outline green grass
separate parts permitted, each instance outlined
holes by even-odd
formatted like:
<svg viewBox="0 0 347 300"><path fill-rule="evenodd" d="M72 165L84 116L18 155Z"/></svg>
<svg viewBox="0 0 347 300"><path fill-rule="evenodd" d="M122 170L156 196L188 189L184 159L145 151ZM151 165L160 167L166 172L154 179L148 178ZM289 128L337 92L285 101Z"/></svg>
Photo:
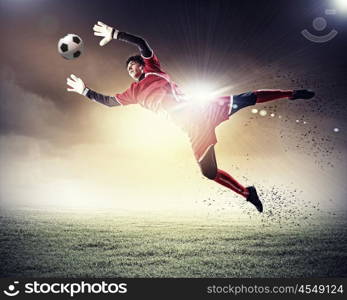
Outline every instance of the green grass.
<svg viewBox="0 0 347 300"><path fill-rule="evenodd" d="M255 222L236 222L231 219L198 217L169 217L162 215L148 215L144 217L138 214L89 213L57 212L23 210L0 215L0 269L2 277L16 276L61 277L220 277L346 277L347 239L347 231L344 220L337 218L320 221L315 225L294 228L290 227L262 226Z"/></svg>

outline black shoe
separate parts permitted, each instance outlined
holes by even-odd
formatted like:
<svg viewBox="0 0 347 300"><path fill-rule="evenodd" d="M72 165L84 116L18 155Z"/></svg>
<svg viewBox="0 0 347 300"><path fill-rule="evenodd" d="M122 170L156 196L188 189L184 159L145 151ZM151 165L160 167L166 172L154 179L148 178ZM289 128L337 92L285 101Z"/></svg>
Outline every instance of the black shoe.
<svg viewBox="0 0 347 300"><path fill-rule="evenodd" d="M303 90L294 90L293 93L292 97L288 98L291 100L302 99L310 99L314 97L316 93L311 90L301 89Z"/></svg>
<svg viewBox="0 0 347 300"><path fill-rule="evenodd" d="M252 186L245 188L249 191L249 195L246 200L253 204L257 209L259 212L263 212L263 206L257 194L257 192L254 186Z"/></svg>

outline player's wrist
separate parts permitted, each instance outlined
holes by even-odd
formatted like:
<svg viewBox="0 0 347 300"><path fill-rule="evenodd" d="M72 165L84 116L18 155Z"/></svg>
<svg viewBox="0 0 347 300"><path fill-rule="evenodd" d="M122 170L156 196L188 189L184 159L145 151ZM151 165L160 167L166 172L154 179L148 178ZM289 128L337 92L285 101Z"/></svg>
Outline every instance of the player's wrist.
<svg viewBox="0 0 347 300"><path fill-rule="evenodd" d="M88 91L89 93L89 88L85 87L83 91L82 90L82 94L83 96L87 96Z"/></svg>
<svg viewBox="0 0 347 300"><path fill-rule="evenodd" d="M112 30L112 34L111 35L113 39L117 39L118 37L119 30L118 30L114 28Z"/></svg>

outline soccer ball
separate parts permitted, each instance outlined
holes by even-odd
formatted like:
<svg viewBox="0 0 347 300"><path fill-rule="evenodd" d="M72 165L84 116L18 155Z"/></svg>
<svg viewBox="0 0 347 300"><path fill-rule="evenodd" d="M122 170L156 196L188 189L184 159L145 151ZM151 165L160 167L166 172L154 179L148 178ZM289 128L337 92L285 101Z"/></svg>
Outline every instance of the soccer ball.
<svg viewBox="0 0 347 300"><path fill-rule="evenodd" d="M67 34L67 35L59 40L58 45L58 51L63 57L64 58L69 60L74 59L78 57L82 54L83 46L83 42L81 38L78 35L74 34Z"/></svg>

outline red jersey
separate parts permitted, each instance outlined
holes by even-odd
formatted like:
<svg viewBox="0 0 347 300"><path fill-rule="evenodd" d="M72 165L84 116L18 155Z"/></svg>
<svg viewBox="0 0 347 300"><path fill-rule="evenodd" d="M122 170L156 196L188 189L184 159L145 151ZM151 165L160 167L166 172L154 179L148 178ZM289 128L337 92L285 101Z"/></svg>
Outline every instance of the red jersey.
<svg viewBox="0 0 347 300"><path fill-rule="evenodd" d="M134 104L139 104L144 107L155 112L168 112L184 99L184 95L178 88L176 84L172 82L168 74L161 70L160 62L154 53L151 58L143 58L145 63L144 70L144 78L137 82L133 82L129 88L125 92L117 94L115 96L118 102L123 105Z"/></svg>
<svg viewBox="0 0 347 300"><path fill-rule="evenodd" d="M145 65L144 68L144 78L137 82L132 83L130 87L124 92L115 95L117 101L122 105L139 104L144 107L155 112L166 112L174 122L186 132L190 140L196 158L199 162L210 146L216 144L217 141L215 133L215 129L220 123L229 118L230 106L230 97L221 97L215 99L203 107L196 105L192 102L187 101L184 95L170 78L168 74L161 70L158 58L154 54L149 58L144 58Z"/></svg>

